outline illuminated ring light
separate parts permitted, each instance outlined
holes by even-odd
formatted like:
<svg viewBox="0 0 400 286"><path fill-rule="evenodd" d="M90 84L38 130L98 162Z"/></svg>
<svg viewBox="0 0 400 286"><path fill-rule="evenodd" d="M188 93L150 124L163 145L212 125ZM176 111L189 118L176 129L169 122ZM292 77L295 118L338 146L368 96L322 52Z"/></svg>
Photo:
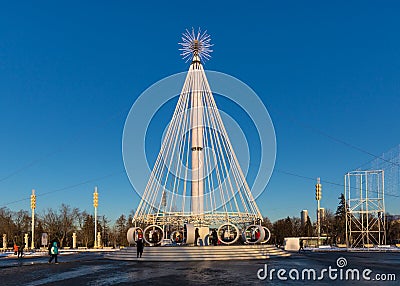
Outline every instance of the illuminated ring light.
<svg viewBox="0 0 400 286"><path fill-rule="evenodd" d="M170 238L172 242L176 242L176 239L179 234L181 238L181 241L176 243L182 243L183 241L183 232L181 231L175 231L171 233Z"/></svg>
<svg viewBox="0 0 400 286"><path fill-rule="evenodd" d="M141 233L143 234L143 230L139 227L132 227L134 228L129 228L127 232L127 240L129 244L133 244L136 245L136 241L138 240L138 236L140 232Z"/></svg>
<svg viewBox="0 0 400 286"><path fill-rule="evenodd" d="M271 236L271 232L270 231L267 227L263 226L264 232L265 232L265 236L263 241L261 241L261 244L265 244L266 243L270 240Z"/></svg>
<svg viewBox="0 0 400 286"><path fill-rule="evenodd" d="M235 243L238 240L240 236L238 227L233 224L229 223L224 223L226 224L221 225L218 229L217 233L219 241L223 244L228 245ZM233 231L229 230L229 228L233 228L236 233L236 234L233 240L228 242L223 240L221 236L221 231L224 230L224 227L227 227L230 233ZM226 233L226 230L225 231Z"/></svg>
<svg viewBox="0 0 400 286"><path fill-rule="evenodd" d="M164 236L164 232L162 228L160 226L156 225L150 225L144 229L143 233L143 237L146 243L147 243L151 246L155 246L161 243L162 240ZM156 229L160 232L159 239L157 242L150 241L150 237L151 231L155 231Z"/></svg>
<svg viewBox="0 0 400 286"><path fill-rule="evenodd" d="M264 240L265 234L264 228L262 226L258 225L249 225L245 230L243 233L243 237L248 244L255 244L260 243ZM258 231L259 233L259 237L256 239L252 239L253 232L255 232ZM250 233L250 237L247 236L248 232Z"/></svg>

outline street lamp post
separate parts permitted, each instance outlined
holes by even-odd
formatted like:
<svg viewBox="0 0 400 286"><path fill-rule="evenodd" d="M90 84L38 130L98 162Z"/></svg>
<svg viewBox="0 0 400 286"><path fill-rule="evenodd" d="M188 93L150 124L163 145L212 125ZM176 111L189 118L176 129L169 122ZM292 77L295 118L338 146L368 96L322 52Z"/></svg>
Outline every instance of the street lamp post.
<svg viewBox="0 0 400 286"><path fill-rule="evenodd" d="M321 224L320 211L320 202L322 194L322 186L320 183L320 178L317 178L317 183L315 186L316 193L317 207L317 226L318 240L317 244L319 247L320 241L320 233L321 227L320 229Z"/></svg>
<svg viewBox="0 0 400 286"><path fill-rule="evenodd" d="M94 230L95 228L94 235L94 248L97 248L97 212L98 202L98 198L97 185L93 194L93 201L94 211L95 221L95 225Z"/></svg>
<svg viewBox="0 0 400 286"><path fill-rule="evenodd" d="M31 249L33 249L35 248L34 239L34 235L35 221L35 217L36 199L35 191L36 190L32 189L31 200L32 219L32 226L31 233L32 231L31 245Z"/></svg>

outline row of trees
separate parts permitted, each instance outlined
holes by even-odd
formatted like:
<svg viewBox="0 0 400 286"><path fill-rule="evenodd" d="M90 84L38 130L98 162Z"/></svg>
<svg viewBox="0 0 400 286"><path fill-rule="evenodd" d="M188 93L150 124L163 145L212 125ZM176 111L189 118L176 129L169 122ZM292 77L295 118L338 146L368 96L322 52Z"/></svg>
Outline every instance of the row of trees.
<svg viewBox="0 0 400 286"><path fill-rule="evenodd" d="M61 247L67 246L72 247L72 235L75 231L77 235L77 245L85 247L94 247L94 219L93 215L75 208L62 204L57 211L51 208L36 216L35 237L35 247L41 247L41 233L47 233L49 237L49 241L55 239L59 242ZM316 236L316 225L312 223L309 216L305 224L301 224L301 219L297 217L289 217L272 222L266 217L263 222L266 227L271 230L271 238L270 243L277 244L282 244L285 237L306 236ZM14 243L21 244L25 233L31 234L31 221L30 212L23 210L13 212L6 208L0 208L0 234L6 234L8 239L8 247L12 246ZM346 205L343 193L339 198L339 204L335 212L326 209L325 217L321 223L321 234L328 237L326 244L334 244L345 243L346 227ZM127 245L126 234L128 229L133 226L132 223L133 211L128 216L122 215L113 223L103 215L98 220L97 230L101 233L102 241L102 246L110 246L114 247ZM387 241L390 243L400 239L400 220L387 221L386 227Z"/></svg>
<svg viewBox="0 0 400 286"><path fill-rule="evenodd" d="M72 234L76 232L77 238L77 245L85 247L94 247L94 216L77 208L73 208L68 205L62 204L57 210L50 208L40 214L35 216L35 247L41 247L41 237L42 233L48 233L48 241L55 239L60 243L60 247L72 246ZM31 241L31 216L28 211L22 210L14 212L6 208L0 208L0 234L6 234L7 238L8 248L14 244L22 244L26 233L29 235L29 241ZM123 214L111 225L111 221L104 216L99 217L97 223L97 229L101 234L103 246L111 246L115 247L127 244L126 237L126 233L129 227L132 227L132 213L127 217Z"/></svg>
<svg viewBox="0 0 400 286"><path fill-rule="evenodd" d="M312 224L309 215L306 222L302 224L300 217L289 217L275 221L274 223L271 223L268 218L264 218L264 225L271 230L271 243L281 245L283 242L285 237L311 237L317 235L316 227L316 223ZM325 216L321 222L321 234L328 237L326 243L329 244L345 243L345 234L346 230L345 226L346 222L346 217L345 200L344 195L341 195L339 204L335 213L330 210L325 210Z"/></svg>
<svg viewBox="0 0 400 286"><path fill-rule="evenodd" d="M285 237L306 237L317 236L317 225L312 223L308 216L306 223L302 225L300 217L288 217L287 218L278 220L273 223L270 222L268 218L264 218L264 225L271 230L271 238L270 243L282 245ZM346 204L344 195L340 194L338 207L335 212L328 210L325 211L325 216L321 222L321 235L327 237L326 244L333 245L346 243ZM400 219L394 219L393 216L387 215L386 222L386 242L389 244L400 243ZM366 219L364 219L365 224Z"/></svg>

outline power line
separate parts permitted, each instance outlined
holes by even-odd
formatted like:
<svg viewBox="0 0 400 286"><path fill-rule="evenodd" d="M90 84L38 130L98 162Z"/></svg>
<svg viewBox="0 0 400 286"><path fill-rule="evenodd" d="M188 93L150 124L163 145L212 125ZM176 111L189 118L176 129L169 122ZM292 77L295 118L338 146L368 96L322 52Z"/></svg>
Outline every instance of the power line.
<svg viewBox="0 0 400 286"><path fill-rule="evenodd" d="M316 181L316 178L306 176L297 174L290 172L282 170L276 169L275 170L276 172L288 175L305 179L309 180ZM321 182L328 184L344 187L344 185L339 183L327 181L325 180L321 180Z"/></svg>
<svg viewBox="0 0 400 286"><path fill-rule="evenodd" d="M284 116L281 112L282 118L286 118L288 120L292 123L305 129L307 129L313 131L313 132L323 136L343 145L360 152L368 155L374 157L374 159L370 161L369 162L373 161L375 159L379 159L396 166L400 167L400 164L396 162L393 162L384 158L381 156L376 155L362 148L350 143L326 133L326 132L311 126L310 126L288 117L286 113ZM366 165L368 163L361 165L362 166Z"/></svg>
<svg viewBox="0 0 400 286"><path fill-rule="evenodd" d="M60 152L63 152L72 142L76 142L80 140L87 134L87 130L99 129L99 128L105 126L103 125L107 123L124 113L125 114L128 109L126 108L122 108L112 114L105 120L87 128L83 128L75 133L70 140L67 140L63 147L58 148L53 151L46 154L18 168L6 175L0 178L0 183L30 168L44 160Z"/></svg>
<svg viewBox="0 0 400 286"><path fill-rule="evenodd" d="M314 181L316 180L315 178L297 174L283 170L275 169L276 172L292 176L305 179ZM332 185L339 186L344 188L345 186L344 184L333 182L325 180L321 180L321 182ZM385 193L385 196L390 196L398 198L400 197L399 195L389 194ZM353 189L357 189L357 190L359 189L355 187L351 187ZM375 192L373 191L372 191L370 192ZM376 191L375 193L377 193Z"/></svg>
<svg viewBox="0 0 400 286"><path fill-rule="evenodd" d="M91 183L109 178L118 175L122 173L125 173L125 170L121 171L112 173L99 177L80 182L75 184L57 189L50 191L42 193L36 194L36 197L41 197L58 192L64 191L69 189L73 189L77 187ZM29 197L23 198L18 200L12 201L0 206L1 207L8 207L9 205L24 201L30 200L30 195Z"/></svg>

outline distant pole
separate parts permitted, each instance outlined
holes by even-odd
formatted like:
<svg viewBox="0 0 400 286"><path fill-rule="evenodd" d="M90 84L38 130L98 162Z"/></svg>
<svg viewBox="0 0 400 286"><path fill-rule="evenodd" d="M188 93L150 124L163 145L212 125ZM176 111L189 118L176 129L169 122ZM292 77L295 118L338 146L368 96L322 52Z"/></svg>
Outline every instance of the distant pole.
<svg viewBox="0 0 400 286"><path fill-rule="evenodd" d="M25 233L24 236L24 244L25 246L23 247L28 248L29 244L28 239L28 233Z"/></svg>
<svg viewBox="0 0 400 286"><path fill-rule="evenodd" d="M3 234L3 249L6 250L7 248L7 234Z"/></svg>
<svg viewBox="0 0 400 286"><path fill-rule="evenodd" d="M94 235L94 248L97 248L97 216L98 198L97 186L95 186L95 190L93 194L93 201L94 211L95 221L95 225L94 230L95 228Z"/></svg>
<svg viewBox="0 0 400 286"><path fill-rule="evenodd" d="M32 189L31 200L32 219L32 226L31 233L32 231L31 245L31 249L34 249L35 247L34 239L35 235L34 237L35 218L36 199L35 191L36 190Z"/></svg>
<svg viewBox="0 0 400 286"><path fill-rule="evenodd" d="M162 194L162 200L161 198L163 209L163 232L164 236L163 239L168 237L167 236L167 235L165 231L165 216L166 200L166 194L164 190Z"/></svg>
<svg viewBox="0 0 400 286"><path fill-rule="evenodd" d="M322 194L322 186L320 183L320 178L317 178L317 183L315 186L316 193L317 207L317 226L318 240L317 244L319 247L320 241L320 230L321 230L320 226L321 222L320 213L320 202Z"/></svg>

